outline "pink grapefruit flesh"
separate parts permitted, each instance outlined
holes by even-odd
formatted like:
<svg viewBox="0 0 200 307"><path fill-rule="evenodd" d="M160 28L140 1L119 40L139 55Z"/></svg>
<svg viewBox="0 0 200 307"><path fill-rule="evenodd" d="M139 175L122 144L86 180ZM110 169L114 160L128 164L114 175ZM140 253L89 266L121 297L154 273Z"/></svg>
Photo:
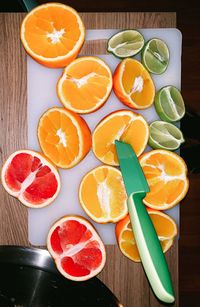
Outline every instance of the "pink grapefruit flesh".
<svg viewBox="0 0 200 307"><path fill-rule="evenodd" d="M47 240L47 247L49 251L55 260L58 269L62 275L69 279L77 281L81 281L89 279L96 275L101 271L105 264L106 254L104 245L96 231L93 227L88 221L81 217L77 216L67 216L62 218L53 225L49 232Z"/></svg>
<svg viewBox="0 0 200 307"><path fill-rule="evenodd" d="M37 152L28 150L22 150L14 153L8 158L4 165L2 169L1 179L4 187L8 193L17 198L26 206L34 208L38 208L46 206L52 202L56 197L60 189L60 178L57 170L54 165L49 162L46 158Z"/></svg>

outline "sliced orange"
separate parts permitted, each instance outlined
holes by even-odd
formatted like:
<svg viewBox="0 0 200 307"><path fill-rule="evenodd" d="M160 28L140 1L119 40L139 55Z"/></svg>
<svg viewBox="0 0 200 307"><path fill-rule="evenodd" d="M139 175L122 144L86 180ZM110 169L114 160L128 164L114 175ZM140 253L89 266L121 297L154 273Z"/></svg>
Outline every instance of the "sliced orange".
<svg viewBox="0 0 200 307"><path fill-rule="evenodd" d="M39 143L45 155L57 166L63 168L70 168L74 166L80 162L86 155L89 151L91 147L91 134L89 129L86 123L79 115L64 108L54 107L55 108L48 109L41 117L38 124L38 137Z"/></svg>
<svg viewBox="0 0 200 307"><path fill-rule="evenodd" d="M85 27L78 13L72 8L60 3L49 3L38 6L28 13L24 19L21 26L21 40L25 49L29 55L42 65L55 68L58 67L64 67L72 61L78 54L84 42L85 36Z"/></svg>
<svg viewBox="0 0 200 307"><path fill-rule="evenodd" d="M148 206L155 209L164 210L172 207L179 203L185 196L188 190L189 182L187 176L187 167L183 159L178 155L169 151L165 150L154 150L143 154L140 158L140 163L147 180L150 188L150 192L146 196L143 201Z"/></svg>
<svg viewBox="0 0 200 307"><path fill-rule="evenodd" d="M114 91L117 96L121 101L123 103L131 108L136 109L145 109L149 107L153 104L154 100L155 92L155 87L152 79L149 73L141 63L135 59L127 58L120 62L116 69L114 73L113 80L113 87Z"/></svg>
<svg viewBox="0 0 200 307"><path fill-rule="evenodd" d="M105 117L96 127L93 133L92 138L92 145L93 151L96 157L104 163L111 165L119 165L115 145L115 140L121 140L130 144L138 156L143 152L147 144L149 136L149 128L147 123L144 117L129 110L120 110L112 113Z"/></svg>
<svg viewBox="0 0 200 307"><path fill-rule="evenodd" d="M168 215L162 212L156 210L148 209L148 212L154 226L162 247L164 254L171 247L177 234L177 226L174 220ZM133 261L137 262L141 261L133 232L129 216L128 214L124 219L118 222L116 226L116 238L120 249L123 254L127 257Z"/></svg>
<svg viewBox="0 0 200 307"><path fill-rule="evenodd" d="M82 207L91 219L98 223L116 222L120 220L126 216L127 212L127 205L126 203L127 197L121 173L119 170L113 167L103 165L105 166L100 166L93 169L84 176L81 182L79 190L79 199Z"/></svg>
<svg viewBox="0 0 200 307"><path fill-rule="evenodd" d="M61 77L58 82L57 87L57 93L59 98L62 103L66 108L78 113L90 113L98 109L105 103L109 96L111 92L112 88L112 74L110 69L106 63L102 59L95 57L90 56L86 57L81 57L75 60L69 65L65 69Z"/></svg>

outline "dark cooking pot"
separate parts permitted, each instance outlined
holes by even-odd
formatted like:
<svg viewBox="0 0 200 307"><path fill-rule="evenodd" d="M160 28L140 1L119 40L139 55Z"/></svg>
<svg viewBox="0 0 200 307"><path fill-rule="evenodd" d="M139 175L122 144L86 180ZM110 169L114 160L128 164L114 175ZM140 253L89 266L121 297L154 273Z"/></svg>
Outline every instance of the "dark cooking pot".
<svg viewBox="0 0 200 307"><path fill-rule="evenodd" d="M58 272L50 255L47 250L33 248L29 248L18 246L0 246L0 307L83 307L117 307L121 306L118 300L108 288L96 277L84 282L74 282L66 279Z"/></svg>

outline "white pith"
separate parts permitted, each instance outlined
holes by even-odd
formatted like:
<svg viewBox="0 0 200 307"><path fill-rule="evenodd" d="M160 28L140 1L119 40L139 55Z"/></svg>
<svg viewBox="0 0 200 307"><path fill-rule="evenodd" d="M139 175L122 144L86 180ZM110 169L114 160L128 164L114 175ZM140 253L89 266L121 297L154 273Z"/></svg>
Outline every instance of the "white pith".
<svg viewBox="0 0 200 307"><path fill-rule="evenodd" d="M64 131L63 132L61 128L57 130L56 134L59 138L60 139L59 142L60 143L66 148L67 146L67 142L66 135Z"/></svg>
<svg viewBox="0 0 200 307"><path fill-rule="evenodd" d="M98 73L92 72L88 74L83 77L78 79L79 78L74 78L70 76L66 76L66 79L68 79L76 84L78 88L80 88L84 85L87 84L88 80L93 77L98 75L96 74Z"/></svg>
<svg viewBox="0 0 200 307"><path fill-rule="evenodd" d="M144 82L143 78L140 76L139 76L135 78L133 84L133 86L129 95L132 95L133 93L140 92L138 93L142 92L143 88Z"/></svg>
<svg viewBox="0 0 200 307"><path fill-rule="evenodd" d="M58 44L56 43L60 42L60 38L62 38L64 33L65 33L65 29L63 28L60 30L58 30L54 29L54 31L50 33L49 34L48 32L46 36L48 36L46 37L50 39L52 44Z"/></svg>

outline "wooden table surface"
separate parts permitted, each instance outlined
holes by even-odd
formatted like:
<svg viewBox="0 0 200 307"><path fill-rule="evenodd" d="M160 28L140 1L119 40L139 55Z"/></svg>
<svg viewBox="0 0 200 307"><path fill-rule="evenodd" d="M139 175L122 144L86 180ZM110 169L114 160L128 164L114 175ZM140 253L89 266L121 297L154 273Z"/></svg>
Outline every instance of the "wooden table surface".
<svg viewBox="0 0 200 307"><path fill-rule="evenodd" d="M1 75L0 98L1 125L0 128L0 144L1 164L13 151L27 148L27 70L26 55L19 38L19 32L20 24L24 15L23 13L0 13L0 28L1 26L0 38L1 46L0 51L1 55L0 68ZM107 262L103 272L98 276L117 296L124 307L143 307L152 306L152 307L163 306L155 298L148 284L141 265L133 263L121 254L117 246L107 246ZM176 13L81 13L86 28L131 28L176 27ZM7 244L30 246L27 234L27 209L22 206L18 201L7 194L4 190L1 184L0 191L0 245ZM176 298L176 302L174 306L179 306L178 300L178 242L176 241L174 245L166 255L173 281ZM81 54L89 52L92 54L98 53L101 43L99 45L86 45Z"/></svg>

